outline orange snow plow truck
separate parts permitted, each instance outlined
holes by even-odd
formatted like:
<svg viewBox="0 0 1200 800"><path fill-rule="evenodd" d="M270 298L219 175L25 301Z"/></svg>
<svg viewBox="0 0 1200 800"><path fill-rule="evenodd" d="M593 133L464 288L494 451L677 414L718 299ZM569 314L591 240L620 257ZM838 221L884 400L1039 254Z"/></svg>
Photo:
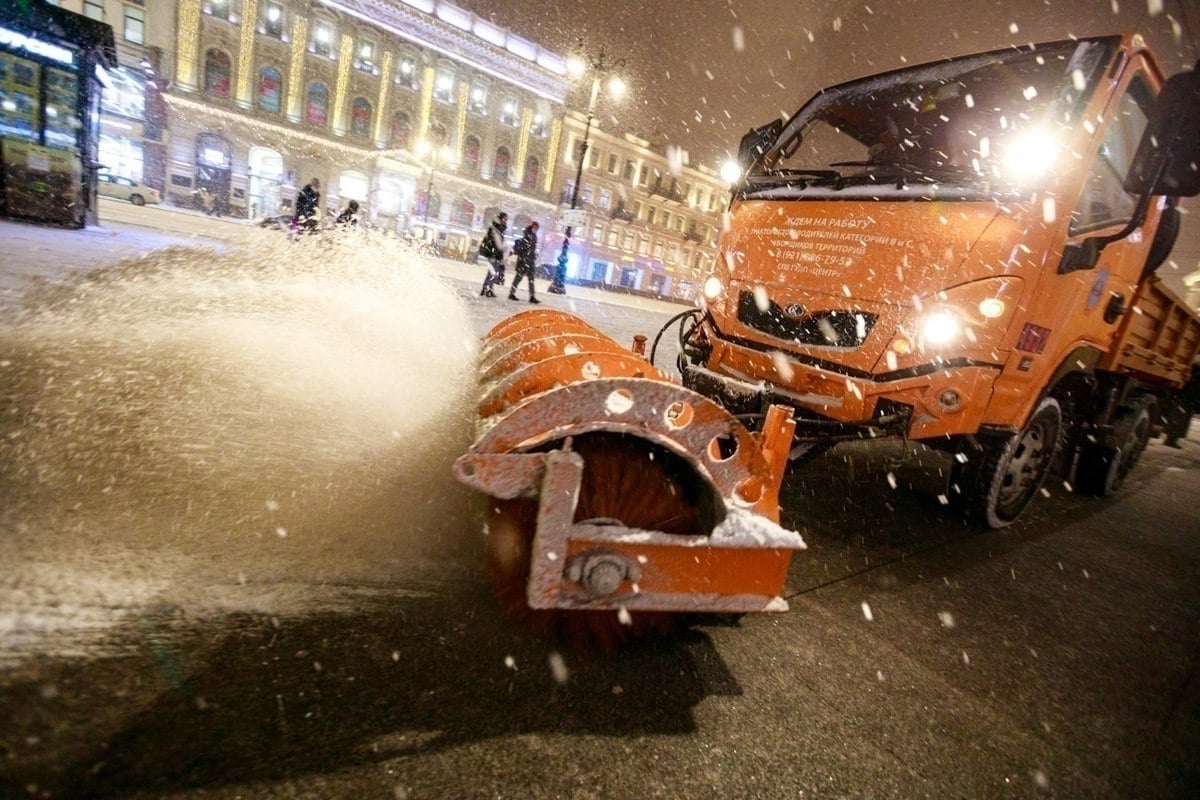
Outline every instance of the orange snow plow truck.
<svg viewBox="0 0 1200 800"><path fill-rule="evenodd" d="M790 119L757 128L742 141L745 175L736 187L717 269L704 288L705 313L681 360L684 384L746 412L766 398L798 409L797 454L845 439L902 436L955 454L948 493L974 521L993 529L1014 522L1052 470L1071 476L1078 491L1110 495L1137 461L1156 421L1157 398L1182 386L1200 346L1200 320L1153 276L1172 248L1180 226L1176 198L1200 191L1200 101L1195 70L1165 81L1139 35L1058 42L973 55L852 81L819 93Z"/></svg>
<svg viewBox="0 0 1200 800"><path fill-rule="evenodd" d="M1177 198L1200 193L1200 72L1183 72L1167 81L1140 37L1131 35L1052 42L959 57L855 80L821 91L791 117L752 130L740 143L741 178L735 186L715 272L704 283L702 303L680 327L682 384L569 315L542 309L507 319L485 337L478 441L455 465L459 479L489 494L489 558L502 595L531 610L760 611L786 609L780 597L791 551L804 548L798 535L779 527L778 491L786 464L843 441L902 436L954 454L948 494L980 525L1002 528L1018 517L1053 469L1071 477L1077 490L1110 495L1132 468L1152 431L1158 401L1185 382L1200 345L1200 320L1154 278L1180 231Z"/></svg>

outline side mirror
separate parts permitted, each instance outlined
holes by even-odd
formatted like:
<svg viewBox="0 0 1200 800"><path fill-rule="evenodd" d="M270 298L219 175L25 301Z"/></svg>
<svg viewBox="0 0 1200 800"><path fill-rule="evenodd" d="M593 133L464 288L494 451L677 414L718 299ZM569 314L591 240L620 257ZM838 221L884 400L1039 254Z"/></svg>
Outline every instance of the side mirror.
<svg viewBox="0 0 1200 800"><path fill-rule="evenodd" d="M1124 184L1124 190L1134 195L1194 196L1200 193L1200 115L1200 60L1192 71L1179 73L1169 78L1157 99Z"/></svg>
<svg viewBox="0 0 1200 800"><path fill-rule="evenodd" d="M783 122L780 118L765 125L751 129L748 133L743 136L739 145L737 161L745 169L760 159L775 142L783 128Z"/></svg>

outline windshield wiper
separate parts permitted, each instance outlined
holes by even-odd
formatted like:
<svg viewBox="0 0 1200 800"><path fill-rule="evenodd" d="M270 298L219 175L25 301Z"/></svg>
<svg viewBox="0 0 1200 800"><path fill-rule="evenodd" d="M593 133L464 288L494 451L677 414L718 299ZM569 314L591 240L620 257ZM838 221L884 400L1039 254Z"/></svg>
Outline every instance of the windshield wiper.
<svg viewBox="0 0 1200 800"><path fill-rule="evenodd" d="M973 171L962 167L927 165L916 165L902 162L886 161L845 161L831 163L832 167L866 167L866 173L845 178L857 182L896 182L901 186L906 178L923 178L934 183L939 179L968 177Z"/></svg>
<svg viewBox="0 0 1200 800"><path fill-rule="evenodd" d="M832 185L840 188L844 179L840 172L830 169L777 169L748 176L746 180L747 187L752 190L769 186L778 186L793 185L804 190L810 186L827 185Z"/></svg>

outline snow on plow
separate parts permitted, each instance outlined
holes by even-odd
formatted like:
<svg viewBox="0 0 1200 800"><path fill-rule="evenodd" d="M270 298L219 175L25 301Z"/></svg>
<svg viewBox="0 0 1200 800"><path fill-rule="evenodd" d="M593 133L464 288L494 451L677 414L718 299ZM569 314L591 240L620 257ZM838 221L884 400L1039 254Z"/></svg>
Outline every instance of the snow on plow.
<svg viewBox="0 0 1200 800"><path fill-rule="evenodd" d="M541 308L507 318L485 335L480 361L480 393L476 442L454 465L456 479L488 495L488 564L497 592L513 614L616 609L625 622L629 612L705 612L734 613L787 610L781 594L792 551L806 547L798 534L780 527L778 494L795 424L787 407L771 407L760 432L753 433L720 406L676 383L644 359L571 314Z"/></svg>

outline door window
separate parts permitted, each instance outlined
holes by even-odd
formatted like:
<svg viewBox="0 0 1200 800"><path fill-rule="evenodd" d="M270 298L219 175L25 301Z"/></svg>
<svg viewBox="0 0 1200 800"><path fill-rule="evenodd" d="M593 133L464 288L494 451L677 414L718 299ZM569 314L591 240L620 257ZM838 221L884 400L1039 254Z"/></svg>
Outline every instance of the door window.
<svg viewBox="0 0 1200 800"><path fill-rule="evenodd" d="M1153 101L1153 94L1143 78L1136 74L1117 103L1115 111L1105 126L1102 144L1090 167L1083 190L1072 214L1069 234L1074 235L1105 227L1126 223L1132 216L1136 203L1136 198L1124 191L1122 184L1131 164L1140 139L1147 126L1148 113Z"/></svg>

